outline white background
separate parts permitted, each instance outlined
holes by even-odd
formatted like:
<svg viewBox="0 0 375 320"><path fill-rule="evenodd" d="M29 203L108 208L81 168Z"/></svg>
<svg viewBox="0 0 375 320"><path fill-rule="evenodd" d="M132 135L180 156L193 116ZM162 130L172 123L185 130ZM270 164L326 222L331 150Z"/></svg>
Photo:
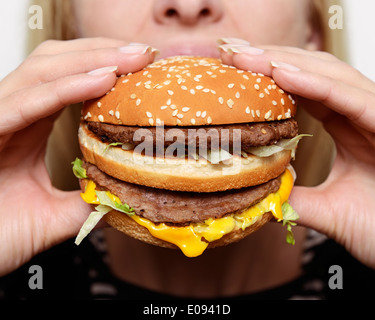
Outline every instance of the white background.
<svg viewBox="0 0 375 320"><path fill-rule="evenodd" d="M366 75L375 81L375 39L374 35L375 31L375 0L344 0L345 4L344 13L346 19L344 28L350 43L349 54L351 58L350 63ZM24 58L24 50L25 38L27 27L29 0L2 0L0 3L0 37L1 41L0 80L18 66Z"/></svg>

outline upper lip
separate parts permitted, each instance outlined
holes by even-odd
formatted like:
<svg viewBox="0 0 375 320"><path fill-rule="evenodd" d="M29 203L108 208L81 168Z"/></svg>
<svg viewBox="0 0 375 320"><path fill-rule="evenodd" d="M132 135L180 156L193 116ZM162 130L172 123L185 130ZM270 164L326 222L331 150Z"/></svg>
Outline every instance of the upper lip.
<svg viewBox="0 0 375 320"><path fill-rule="evenodd" d="M167 58L173 56L181 55L190 56L195 56L210 57L219 58L219 52L215 44L210 44L206 42L206 43L181 42L179 43L170 44L165 47L160 49L161 53L158 58L161 59Z"/></svg>

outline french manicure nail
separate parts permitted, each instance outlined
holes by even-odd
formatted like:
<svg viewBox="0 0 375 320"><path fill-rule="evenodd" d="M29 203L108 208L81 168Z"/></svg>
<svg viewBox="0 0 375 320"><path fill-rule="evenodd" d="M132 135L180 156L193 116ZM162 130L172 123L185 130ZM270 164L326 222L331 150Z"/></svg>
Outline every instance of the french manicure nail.
<svg viewBox="0 0 375 320"><path fill-rule="evenodd" d="M240 53L252 55L260 55L264 53L264 50L259 48L252 47L248 45L241 45L229 44L226 44L219 46L219 50L220 49L227 53L231 55L235 53Z"/></svg>
<svg viewBox="0 0 375 320"><path fill-rule="evenodd" d="M147 45L139 43L132 43L128 45L121 47L118 49L121 53L130 54L146 54L144 53L149 52L153 49L148 45Z"/></svg>
<svg viewBox="0 0 375 320"><path fill-rule="evenodd" d="M116 72L118 70L118 66L107 66L109 67L104 67L93 70L87 73L90 75L94 75L93 76L97 75L101 75Z"/></svg>
<svg viewBox="0 0 375 320"><path fill-rule="evenodd" d="M272 67L280 69L283 69L288 71L297 72L301 70L301 69L293 65L287 63L276 61L271 61L271 63Z"/></svg>
<svg viewBox="0 0 375 320"><path fill-rule="evenodd" d="M249 42L246 40L238 38L232 37L224 37L226 38L221 38L217 40L217 42L219 45L228 44L233 44L246 45L250 46L250 42Z"/></svg>

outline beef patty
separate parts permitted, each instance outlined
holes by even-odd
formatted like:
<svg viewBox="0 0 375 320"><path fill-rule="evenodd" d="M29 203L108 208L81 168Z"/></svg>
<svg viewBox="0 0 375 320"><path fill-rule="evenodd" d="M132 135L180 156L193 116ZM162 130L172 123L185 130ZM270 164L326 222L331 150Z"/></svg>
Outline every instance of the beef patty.
<svg viewBox="0 0 375 320"><path fill-rule="evenodd" d="M246 124L223 125L200 127L164 127L164 134L157 134L157 127L146 127L142 128L134 126L129 126L115 125L88 121L88 127L92 132L101 137L102 141L125 143L132 143L136 146L145 140L144 135L152 135L153 146L160 145L167 147L176 141L177 134L182 136L185 146L195 143L198 148L200 141L207 141L207 148L211 148L211 140L217 137L219 145L223 144L231 146L240 139L242 149L253 147L271 145L282 139L290 139L294 137L298 134L298 126L294 118L282 121L265 122ZM140 134L144 139L139 139L133 140L138 129L145 129ZM217 135L210 134L210 130L217 130ZM240 129L240 136L235 135L236 129ZM182 141L179 136L178 141ZM224 129L227 129L225 133Z"/></svg>
<svg viewBox="0 0 375 320"><path fill-rule="evenodd" d="M182 224L198 222L202 222L209 218L221 218L227 214L240 212L256 204L269 194L277 191L280 186L280 177L258 186L220 192L205 193L183 192L165 190L152 188L129 183L114 178L106 174L100 170L94 165L84 162L83 166L89 179L93 180L96 184L99 190L109 191L119 197L122 203L127 203L130 207L134 209L136 214L157 223L166 222L164 223Z"/></svg>

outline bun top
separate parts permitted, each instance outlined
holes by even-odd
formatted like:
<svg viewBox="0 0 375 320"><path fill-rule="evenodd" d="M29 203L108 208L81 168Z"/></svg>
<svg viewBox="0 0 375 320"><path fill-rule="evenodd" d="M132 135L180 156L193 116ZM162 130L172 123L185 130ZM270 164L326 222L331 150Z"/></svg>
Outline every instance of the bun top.
<svg viewBox="0 0 375 320"><path fill-rule="evenodd" d="M85 120L113 124L133 126L155 126L164 124L166 126L195 126L258 122L288 119L294 116L296 112L296 104L292 96L285 92L269 77L263 75L241 70L222 64L220 60L211 58L191 57L179 56L158 61L135 73L119 77L114 87L103 97L85 102L82 111L82 115Z"/></svg>

